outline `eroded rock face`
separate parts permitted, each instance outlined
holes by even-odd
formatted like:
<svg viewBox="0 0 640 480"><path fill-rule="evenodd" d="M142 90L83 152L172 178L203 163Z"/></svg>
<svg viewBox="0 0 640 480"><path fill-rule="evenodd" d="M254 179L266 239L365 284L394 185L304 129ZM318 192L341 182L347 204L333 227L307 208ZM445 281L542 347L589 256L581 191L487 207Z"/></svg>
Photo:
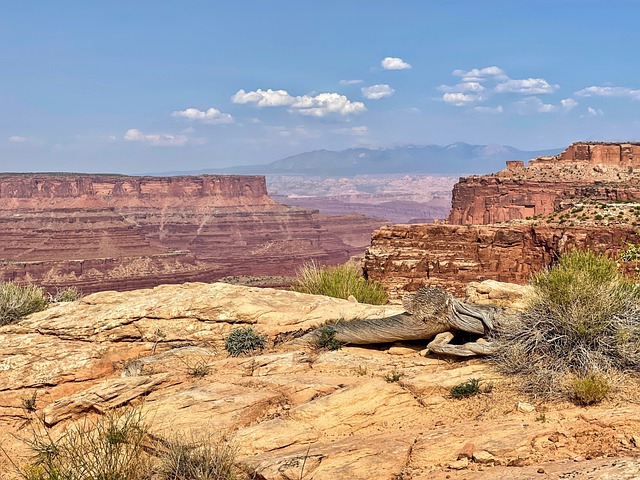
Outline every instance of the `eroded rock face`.
<svg viewBox="0 0 640 480"><path fill-rule="evenodd" d="M0 176L0 223L3 233L0 242L0 279L33 282L50 287L74 285L86 293L106 289L124 290L166 283L200 280L210 281L233 275L272 276L291 276L298 265L311 260L331 264L345 261L352 255L361 253L369 242L371 231L381 223L359 215L329 216L306 210L280 205L267 196L264 176L140 177L109 175L86 175L26 174Z"/></svg>
<svg viewBox="0 0 640 480"><path fill-rule="evenodd" d="M592 201L624 201L640 199L640 144L574 143L558 156L542 157L529 161L526 169L522 161L507 162L507 168L495 174L462 178L453 188L452 207L448 219L449 224L488 224L548 214L558 209L562 202L576 202L586 198Z"/></svg>
<svg viewBox="0 0 640 480"><path fill-rule="evenodd" d="M575 248L586 248L614 255L625 240L634 243L640 242L640 236L631 228L618 227L604 228L572 227L557 228L525 224L503 224L499 225L398 225L382 227L374 233L371 244L365 256L365 270L370 278L380 281L394 299L400 298L407 292L415 291L424 286L437 286L462 297L468 283L489 279L513 283L526 283L532 273L550 264L556 255Z"/></svg>
<svg viewBox="0 0 640 480"><path fill-rule="evenodd" d="M43 416L54 438L71 425L120 406L137 405L143 410L154 435L177 434L224 437L238 448L238 461L266 480L313 478L318 480L420 478L438 479L487 478L526 478L541 466L555 478L580 469L575 459L607 457L607 465L590 463L589 474L616 465L615 473L627 464L620 457L638 456L640 440L640 410L636 403L614 403L582 409L557 402L524 411L516 407L527 399L518 395L512 383L478 360L459 362L419 356L424 345L411 344L373 348L345 347L337 351L318 351L305 344L283 343L246 357L229 357L221 346L231 329L248 324L274 340L276 334L309 328L333 320L387 316L400 311L392 307L363 305L347 301L283 291L218 284L193 283L126 292L102 292L34 314L16 324L0 328L0 444L14 462L25 462L29 453L20 438L30 438L36 415ZM495 385L491 393L461 400L450 398L448 389L471 378ZM0 479L16 477L5 456L0 456ZM21 402L37 391L36 413L25 412ZM480 290L488 293L518 291L515 287L492 285ZM203 376L190 375L192 366L206 364L209 373ZM400 381L389 381L391 371L397 373Z"/></svg>

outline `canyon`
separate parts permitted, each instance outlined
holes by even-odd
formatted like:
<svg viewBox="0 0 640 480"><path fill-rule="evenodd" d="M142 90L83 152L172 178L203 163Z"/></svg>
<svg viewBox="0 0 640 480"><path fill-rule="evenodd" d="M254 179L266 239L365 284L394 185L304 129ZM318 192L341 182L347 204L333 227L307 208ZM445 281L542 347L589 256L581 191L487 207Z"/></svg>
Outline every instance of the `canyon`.
<svg viewBox="0 0 640 480"><path fill-rule="evenodd" d="M621 247L640 242L637 215L640 202L640 143L573 143L559 155L535 158L526 165L521 161L508 161L506 169L494 174L461 178L453 188L452 207L445 224L384 226L373 233L371 245L365 255L365 272L369 278L381 281L394 299L426 285L440 286L460 295L468 282L489 279L526 284L532 273L550 264L561 252L576 248L588 248L614 257Z"/></svg>
<svg viewBox="0 0 640 480"><path fill-rule="evenodd" d="M102 290L124 290L185 281L212 281L231 276L264 276L277 283L294 274L297 267L308 261L330 264L341 263L362 252L369 242L371 231L381 225L381 221L355 214L332 216L309 210L281 205L268 197L264 176L232 176L132 177L116 175L45 174L0 175L0 222L3 232L0 248L0 279L41 284L51 291L59 287L74 286L86 293Z"/></svg>

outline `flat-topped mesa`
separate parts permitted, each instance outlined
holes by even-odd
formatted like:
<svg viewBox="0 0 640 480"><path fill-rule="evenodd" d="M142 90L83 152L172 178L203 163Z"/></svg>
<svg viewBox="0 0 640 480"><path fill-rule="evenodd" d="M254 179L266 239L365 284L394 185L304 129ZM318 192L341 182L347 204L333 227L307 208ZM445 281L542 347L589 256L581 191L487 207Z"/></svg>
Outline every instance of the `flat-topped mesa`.
<svg viewBox="0 0 640 480"><path fill-rule="evenodd" d="M267 194L265 176L213 175L165 177L133 177L121 175L49 174L0 174L0 208L26 207L32 202L36 202L42 207L41 200L52 200L56 203L68 203L72 206L78 205L78 200L83 200L93 206L158 206L158 201L192 205L194 201L212 206L258 205L263 206L277 204Z"/></svg>
<svg viewBox="0 0 640 480"><path fill-rule="evenodd" d="M461 178L453 188L452 207L447 222L451 224L489 224L550 214L560 209L561 204L584 201L619 201L640 200L640 143L615 143L579 142L571 145L558 156L540 157L529 161L527 167L522 161L508 161L505 169L495 174Z"/></svg>

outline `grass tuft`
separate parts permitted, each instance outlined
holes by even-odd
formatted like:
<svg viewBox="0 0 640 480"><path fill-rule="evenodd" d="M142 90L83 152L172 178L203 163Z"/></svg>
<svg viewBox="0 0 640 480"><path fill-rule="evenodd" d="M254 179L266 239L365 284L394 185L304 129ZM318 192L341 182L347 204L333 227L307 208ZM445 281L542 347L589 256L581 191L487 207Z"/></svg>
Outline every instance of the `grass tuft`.
<svg viewBox="0 0 640 480"><path fill-rule="evenodd" d="M317 337L314 343L317 348L329 350L333 351L341 349L344 343L335 338L336 336L336 331L334 327L330 326L324 326L319 328L317 332Z"/></svg>
<svg viewBox="0 0 640 480"><path fill-rule="evenodd" d="M45 290L41 287L37 287L33 285L22 286L12 282L2 282L0 285L0 326L16 322L24 316L46 309L48 304Z"/></svg>
<svg viewBox="0 0 640 480"><path fill-rule="evenodd" d="M611 390L610 381L603 375L595 373L591 373L580 377L576 376L573 380L571 387L572 400L578 405L585 406L596 404L604 400Z"/></svg>
<svg viewBox="0 0 640 480"><path fill-rule="evenodd" d="M347 299L352 296L360 303L379 305L386 304L388 299L383 287L378 282L366 280L361 274L361 269L353 263L335 266L318 266L315 262L305 264L297 271L296 282L292 287L294 291L311 294L322 295L338 298Z"/></svg>

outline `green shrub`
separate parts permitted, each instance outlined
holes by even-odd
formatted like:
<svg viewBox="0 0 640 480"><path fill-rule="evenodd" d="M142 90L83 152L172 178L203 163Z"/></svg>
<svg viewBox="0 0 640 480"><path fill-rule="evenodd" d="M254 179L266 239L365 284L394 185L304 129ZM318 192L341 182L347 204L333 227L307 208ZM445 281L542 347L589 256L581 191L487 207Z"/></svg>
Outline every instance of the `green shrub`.
<svg viewBox="0 0 640 480"><path fill-rule="evenodd" d="M232 331L225 341L225 349L233 356L238 356L250 353L264 349L266 337L256 332L251 326L238 328Z"/></svg>
<svg viewBox="0 0 640 480"><path fill-rule="evenodd" d="M336 336L336 331L334 327L330 326L325 326L317 329L317 337L315 341L315 346L319 348L333 351L341 349L344 343L335 338Z"/></svg>
<svg viewBox="0 0 640 480"><path fill-rule="evenodd" d="M393 369L384 376L385 381L389 383L394 383L399 381L405 374L396 368Z"/></svg>
<svg viewBox="0 0 640 480"><path fill-rule="evenodd" d="M12 282L2 282L0 285L0 325L4 325L15 322L26 315L46 309L48 305L45 289L31 285L22 286Z"/></svg>
<svg viewBox="0 0 640 480"><path fill-rule="evenodd" d="M610 383L607 378L603 375L595 373L591 373L584 376L576 376L573 380L571 387L571 396L574 402L580 405L585 406L600 403L609 393L611 389Z"/></svg>
<svg viewBox="0 0 640 480"><path fill-rule="evenodd" d="M557 264L534 275L531 281L534 288L534 295L527 310L522 314L506 318L492 333L499 349L494 358L502 371L520 376L525 390L537 396L572 395L572 387L565 381L572 376L584 377L594 372L622 372L640 367L640 290L618 272L615 261L591 252L573 251L562 256Z"/></svg>
<svg viewBox="0 0 640 480"><path fill-rule="evenodd" d="M335 266L319 266L313 262L303 265L297 272L296 281L292 287L294 291L305 293L329 296L337 298L348 299L351 295L360 303L379 305L387 303L387 297L382 285L374 281L369 281L362 277L360 268L356 265L351 263Z"/></svg>
<svg viewBox="0 0 640 480"><path fill-rule="evenodd" d="M57 289L56 294L51 297L50 302L70 302L75 301L81 298L82 296L76 287L70 286L72 287L68 287L61 289Z"/></svg>
<svg viewBox="0 0 640 480"><path fill-rule="evenodd" d="M493 384L488 384L481 386L480 381L474 378L472 378L467 381L456 385L450 389L450 393L451 397L456 398L464 398L476 395L480 393L490 393L493 389Z"/></svg>

